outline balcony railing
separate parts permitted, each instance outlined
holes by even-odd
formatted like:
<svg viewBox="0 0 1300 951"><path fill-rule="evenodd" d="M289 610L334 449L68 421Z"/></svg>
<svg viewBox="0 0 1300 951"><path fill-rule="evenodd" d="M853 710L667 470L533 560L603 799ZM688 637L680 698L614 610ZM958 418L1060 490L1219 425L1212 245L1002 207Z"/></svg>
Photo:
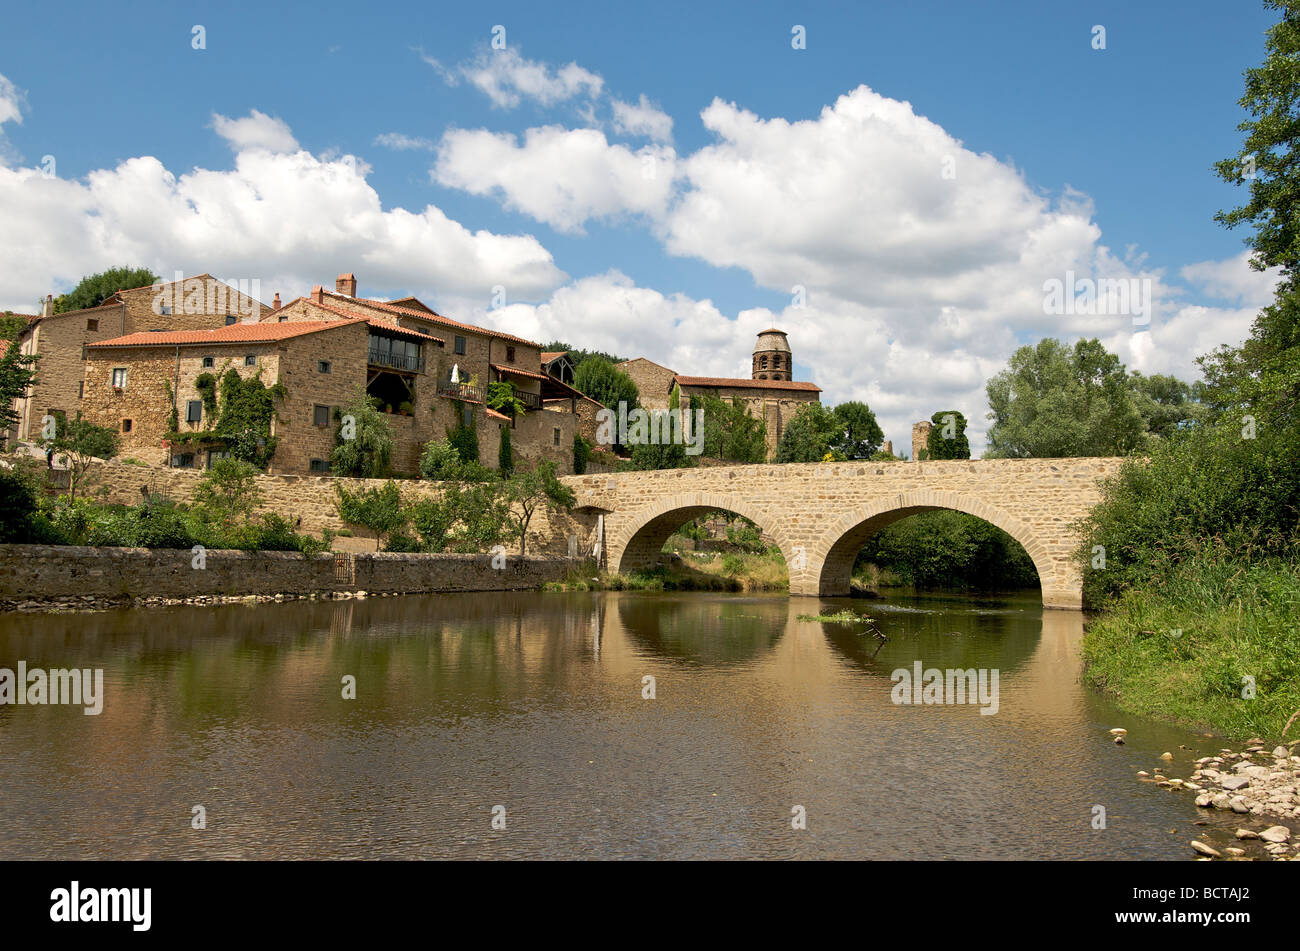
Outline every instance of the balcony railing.
<svg viewBox="0 0 1300 951"><path fill-rule="evenodd" d="M437 386L438 395L459 399L470 400L486 404L487 388L482 386L473 386L463 383L453 383L448 380L440 380ZM542 401L539 395L518 390L513 393L524 405L527 411L538 410L542 408Z"/></svg>
<svg viewBox="0 0 1300 951"><path fill-rule="evenodd" d="M424 364L422 355L398 355L390 353L384 353L375 348L370 348L368 352L368 362L372 365L383 366L405 371L416 372L422 372Z"/></svg>

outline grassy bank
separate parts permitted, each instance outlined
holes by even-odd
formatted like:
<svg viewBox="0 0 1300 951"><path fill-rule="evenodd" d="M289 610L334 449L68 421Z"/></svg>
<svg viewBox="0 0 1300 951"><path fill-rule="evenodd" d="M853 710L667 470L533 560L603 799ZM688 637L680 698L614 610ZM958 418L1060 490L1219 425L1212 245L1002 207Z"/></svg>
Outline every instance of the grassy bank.
<svg viewBox="0 0 1300 951"><path fill-rule="evenodd" d="M1300 737L1300 717L1283 737L1287 722L1300 707L1300 574L1296 560L1274 558L1250 564L1207 550L1171 569L1156 586L1126 592L1099 618L1089 624L1084 640L1085 682L1109 694L1126 710L1240 738L1256 735L1271 741Z"/></svg>

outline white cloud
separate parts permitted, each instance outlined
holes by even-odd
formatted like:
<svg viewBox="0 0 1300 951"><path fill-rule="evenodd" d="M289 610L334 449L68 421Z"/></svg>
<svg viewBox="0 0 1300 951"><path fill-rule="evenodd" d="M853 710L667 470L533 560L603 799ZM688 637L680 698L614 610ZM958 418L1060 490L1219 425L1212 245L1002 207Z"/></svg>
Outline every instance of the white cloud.
<svg viewBox="0 0 1300 951"><path fill-rule="evenodd" d="M22 112L26 105L25 97L22 91L0 73L0 168L19 160L19 155L9 142L2 127L5 122L22 123Z"/></svg>
<svg viewBox="0 0 1300 951"><path fill-rule="evenodd" d="M602 78L572 62L556 69L542 62L526 59L514 47L501 50L483 50L472 60L453 69L446 69L438 60L421 53L423 60L435 68L451 86L463 80L482 91L497 108L515 108L526 98L544 106L550 106L578 97L596 98L602 93L604 82Z"/></svg>
<svg viewBox="0 0 1300 951"><path fill-rule="evenodd" d="M440 142L437 162L430 174L434 181L479 195L498 194L505 205L565 232L579 233L589 219L608 219L629 213L662 216L671 195L676 155L670 147L646 146L635 152L622 144L610 144L602 132L591 129L568 130L555 126L527 129L522 145L512 133L492 133L485 130L450 130Z"/></svg>
<svg viewBox="0 0 1300 951"><path fill-rule="evenodd" d="M625 135L644 136L656 141L670 142L672 138L673 119L654 104L648 101L646 96L642 94L637 104L632 104L616 99L611 102L615 130Z"/></svg>
<svg viewBox="0 0 1300 951"><path fill-rule="evenodd" d="M432 151L436 146L432 140L421 137L414 137L399 133L383 133L375 137L374 144L378 146L395 150L427 150Z"/></svg>
<svg viewBox="0 0 1300 951"><path fill-rule="evenodd" d="M1279 279L1279 270L1256 271L1249 266L1250 252L1244 252L1237 257L1219 261L1206 261L1188 265L1182 268L1180 273L1187 281L1199 287L1203 293L1215 299L1257 308L1263 307L1272 301L1276 285Z"/></svg>
<svg viewBox="0 0 1300 951"><path fill-rule="evenodd" d="M249 116L237 119L233 119L216 113L212 114L212 127L230 146L236 153L254 149L261 149L273 152L293 152L299 150L299 145L286 122L252 109Z"/></svg>
<svg viewBox="0 0 1300 951"><path fill-rule="evenodd" d="M632 153L591 130L533 129L520 140L484 132L458 132L445 135L437 180L480 194L496 194L505 205L572 232L589 219L615 219L620 212L638 212L671 253L748 271L759 285L785 295L803 287L807 305L687 321L672 316L705 304L661 296L605 275L561 289L535 317L541 334L657 360L683 372L744 376L757 325L775 323L789 332L797 364L824 388L827 403L863 398L874 408L897 448L909 446L911 423L941 409L958 408L970 418L973 447L981 450L988 424L984 385L1018 346L1045 337L1100 337L1134 369L1195 377L1194 358L1219 343L1239 341L1270 286L1269 278L1250 274L1242 260L1191 265L1181 279L1231 303L1227 309L1196 306L1131 247L1118 255L1103 243L1090 198L1066 186L1055 199L1028 185L1018 168L972 150L909 106L859 86L809 120L765 119L717 99L700 114L717 143L673 160L671 187L666 193L631 186ZM1138 279L1150 282L1150 328L1135 327L1133 314L1055 316L1044 312L1044 281L1065 280L1068 271L1080 279Z"/></svg>
<svg viewBox="0 0 1300 951"><path fill-rule="evenodd" d="M0 169L0 218L10 226L0 230L0 258L7 263L1 306L29 309L37 297L72 286L82 275L127 261L169 275L175 270L261 280L265 298L279 290L286 300L346 269L358 273L364 294L386 290L432 294L431 303L448 294L488 298L494 285L502 284L526 299L538 299L566 279L548 252L533 236L471 231L430 204L421 210L385 209L366 176L368 166L349 155L328 159L305 152L274 152L252 145L238 152L233 170L195 169L176 175L150 155L128 159L111 168L94 170L83 180L47 179L34 169Z"/></svg>

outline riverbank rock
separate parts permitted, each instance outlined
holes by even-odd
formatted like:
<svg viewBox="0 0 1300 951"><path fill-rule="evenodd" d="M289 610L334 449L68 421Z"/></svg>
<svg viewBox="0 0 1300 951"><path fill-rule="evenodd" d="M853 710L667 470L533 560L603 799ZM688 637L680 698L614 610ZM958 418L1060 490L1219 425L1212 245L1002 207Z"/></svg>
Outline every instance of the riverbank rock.
<svg viewBox="0 0 1300 951"><path fill-rule="evenodd" d="M1284 843L1291 838L1291 832L1289 828L1279 825L1275 825L1259 833L1259 838L1272 843Z"/></svg>
<svg viewBox="0 0 1300 951"><path fill-rule="evenodd" d="M1192 840L1190 844L1194 851L1201 855L1213 858L1218 858L1222 857L1220 852L1208 845L1198 840Z"/></svg>

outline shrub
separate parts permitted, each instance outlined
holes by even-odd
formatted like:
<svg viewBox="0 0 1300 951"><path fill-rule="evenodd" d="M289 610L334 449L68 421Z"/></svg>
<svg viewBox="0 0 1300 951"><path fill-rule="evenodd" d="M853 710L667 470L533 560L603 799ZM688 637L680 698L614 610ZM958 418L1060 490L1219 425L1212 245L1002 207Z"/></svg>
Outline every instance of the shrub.
<svg viewBox="0 0 1300 951"><path fill-rule="evenodd" d="M35 488L24 474L14 469L0 469L0 542L27 542L32 532L32 520L38 509L38 496Z"/></svg>

